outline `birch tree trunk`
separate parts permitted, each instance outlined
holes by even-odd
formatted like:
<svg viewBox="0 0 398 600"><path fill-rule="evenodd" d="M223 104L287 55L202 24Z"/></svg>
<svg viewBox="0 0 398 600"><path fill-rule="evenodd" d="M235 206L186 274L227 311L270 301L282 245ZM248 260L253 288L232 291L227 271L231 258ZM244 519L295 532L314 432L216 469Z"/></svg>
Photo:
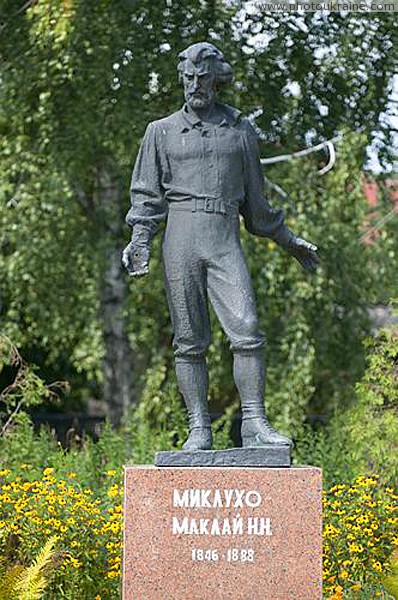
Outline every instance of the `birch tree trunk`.
<svg viewBox="0 0 398 600"><path fill-rule="evenodd" d="M133 355L128 338L125 308L127 297L127 274L121 262L122 249L128 240L128 233L124 220L125 205L122 198L127 194L121 189L123 185L112 182L106 174L102 173L99 179L99 204L106 215L106 226L104 234L107 239L103 240L104 268L100 294L100 306L105 352L103 364L103 399L106 404L107 416L114 424L118 424L134 400L133 384L134 386Z"/></svg>

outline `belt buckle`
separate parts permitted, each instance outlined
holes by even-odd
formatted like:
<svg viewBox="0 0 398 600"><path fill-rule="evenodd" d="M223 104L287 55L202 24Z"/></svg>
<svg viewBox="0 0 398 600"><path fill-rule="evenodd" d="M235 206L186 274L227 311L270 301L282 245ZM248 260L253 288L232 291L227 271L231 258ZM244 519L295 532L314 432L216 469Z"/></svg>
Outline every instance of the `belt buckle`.
<svg viewBox="0 0 398 600"><path fill-rule="evenodd" d="M211 198L205 198L204 205L204 211L210 213L214 212L215 209L213 199Z"/></svg>

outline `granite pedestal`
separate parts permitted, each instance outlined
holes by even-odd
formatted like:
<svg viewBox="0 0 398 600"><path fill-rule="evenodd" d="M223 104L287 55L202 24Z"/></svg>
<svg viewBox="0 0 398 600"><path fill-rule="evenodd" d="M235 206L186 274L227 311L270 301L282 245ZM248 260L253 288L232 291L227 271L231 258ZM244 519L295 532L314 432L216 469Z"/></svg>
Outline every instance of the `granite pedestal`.
<svg viewBox="0 0 398 600"><path fill-rule="evenodd" d="M178 467L128 466L125 470L125 526L123 580L123 600L318 600L322 599L321 576L322 537L321 524L321 471L313 467L269 468L241 467Z"/></svg>

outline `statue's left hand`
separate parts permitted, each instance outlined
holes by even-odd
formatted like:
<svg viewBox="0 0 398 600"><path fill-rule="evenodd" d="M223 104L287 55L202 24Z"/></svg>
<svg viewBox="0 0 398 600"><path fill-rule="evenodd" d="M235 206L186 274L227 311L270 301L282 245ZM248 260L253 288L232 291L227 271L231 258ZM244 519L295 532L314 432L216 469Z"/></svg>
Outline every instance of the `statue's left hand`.
<svg viewBox="0 0 398 600"><path fill-rule="evenodd" d="M291 255L295 257L304 269L311 271L315 271L319 265L320 259L317 253L318 248L313 244L301 238L294 236L289 242L287 250Z"/></svg>

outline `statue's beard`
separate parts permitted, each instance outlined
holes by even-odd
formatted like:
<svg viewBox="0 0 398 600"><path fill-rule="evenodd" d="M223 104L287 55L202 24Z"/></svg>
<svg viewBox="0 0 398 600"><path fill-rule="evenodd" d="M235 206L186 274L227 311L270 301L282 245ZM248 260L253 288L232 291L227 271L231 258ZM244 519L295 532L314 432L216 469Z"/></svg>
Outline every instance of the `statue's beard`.
<svg viewBox="0 0 398 600"><path fill-rule="evenodd" d="M193 109L201 109L208 108L212 104L214 97L214 92L210 90L207 94L199 93L187 93L185 98L189 106Z"/></svg>

